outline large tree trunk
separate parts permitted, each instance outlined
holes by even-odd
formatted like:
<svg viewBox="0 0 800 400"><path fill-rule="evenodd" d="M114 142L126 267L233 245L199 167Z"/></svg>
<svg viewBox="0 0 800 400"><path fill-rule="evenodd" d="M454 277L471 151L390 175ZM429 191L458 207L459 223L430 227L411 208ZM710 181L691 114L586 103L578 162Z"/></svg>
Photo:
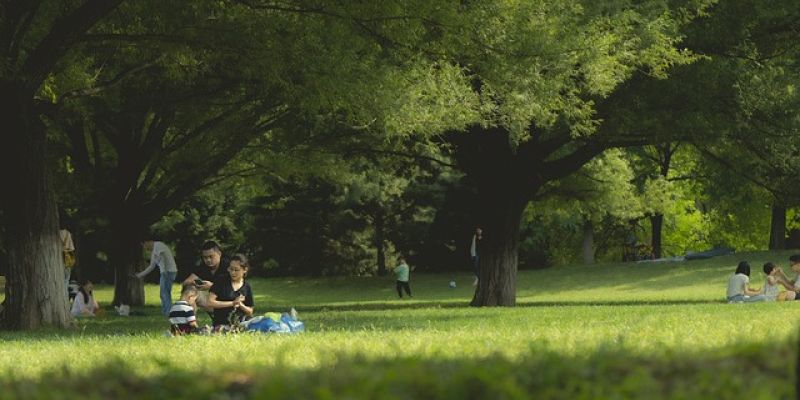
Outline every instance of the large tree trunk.
<svg viewBox="0 0 800 400"><path fill-rule="evenodd" d="M116 305L124 304L136 306L144 305L144 286L142 280L131 277L131 274L141 271L146 265L142 257L141 241L145 239L145 228L141 228L135 221L144 220L135 218L135 213L120 211L116 211L112 217L112 246L111 263L115 272L114 298L112 302Z"/></svg>
<svg viewBox="0 0 800 400"><path fill-rule="evenodd" d="M468 128L466 132L454 133L447 136L447 140L455 147L455 157L459 166L466 174L466 179L477 187L478 207L475 213L477 225L483 229L483 239L479 255L479 281L471 306L514 306L516 302L516 276L517 272L519 236L522 214L526 205L546 182L562 178L574 172L606 148L604 144L587 142L566 151L565 145L571 143L567 132L559 132L566 136L539 137L517 145L504 127L484 127L475 125ZM550 157L559 152L559 157Z"/></svg>
<svg viewBox="0 0 800 400"><path fill-rule="evenodd" d="M595 260L594 235L593 224L589 219L584 222L583 230L582 251L584 264L594 264Z"/></svg>
<svg viewBox="0 0 800 400"><path fill-rule="evenodd" d="M473 127L468 133L454 137L456 146L456 157L460 165L467 174L467 180L476 186L476 208L473 213L475 217L474 224L482 229L482 239L478 251L479 259L478 282L474 296L471 302L471 306L514 306L516 302L516 283L520 226L522 213L536 184L525 177L526 167L520 164L517 151L511 143L508 132L503 129Z"/></svg>
<svg viewBox="0 0 800 400"><path fill-rule="evenodd" d="M0 117L5 133L0 166L4 172L3 192L1 202L4 211L8 269L6 274L5 301L2 313L2 328L12 330L26 330L44 327L68 327L71 321L64 282L64 268L58 231L58 217L56 199L47 167L46 140L44 129L31 104L32 94L18 86L8 82L0 82Z"/></svg>
<svg viewBox="0 0 800 400"><path fill-rule="evenodd" d="M771 223L769 245L769 250L778 250L786 248L786 206L776 200L772 206Z"/></svg>
<svg viewBox="0 0 800 400"><path fill-rule="evenodd" d="M378 210L375 216L374 222L375 238L375 244L377 252L377 256L378 276L385 276L387 272L385 254L385 242L384 238L385 218L382 210Z"/></svg>
<svg viewBox="0 0 800 400"><path fill-rule="evenodd" d="M651 225L651 234L652 236L651 243L653 251L653 256L657 259L662 257L662 236L664 215L660 213L656 213L656 214L650 217Z"/></svg>
<svg viewBox="0 0 800 400"><path fill-rule="evenodd" d="M655 146L656 148L660 174L665 180L668 180L669 173L671 166L671 160L681 143L674 144L674 147L672 143L667 143L660 146ZM653 252L653 257L657 259L662 257L662 236L664 215L658 211L656 214L650 217L651 223L651 245Z"/></svg>
<svg viewBox="0 0 800 400"><path fill-rule="evenodd" d="M519 233L522 213L526 203L517 196L513 196L509 193L505 195L497 193L496 197L490 194L483 198L482 216L481 223L483 241L480 249L479 276L478 284L471 305L476 306L514 306L516 302L516 280L518 264Z"/></svg>

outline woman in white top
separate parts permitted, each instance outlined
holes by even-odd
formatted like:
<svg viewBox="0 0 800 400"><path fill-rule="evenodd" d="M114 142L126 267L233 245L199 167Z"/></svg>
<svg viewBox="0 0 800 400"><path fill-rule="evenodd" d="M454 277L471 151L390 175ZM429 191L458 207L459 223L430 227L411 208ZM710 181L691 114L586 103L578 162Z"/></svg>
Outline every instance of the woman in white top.
<svg viewBox="0 0 800 400"><path fill-rule="evenodd" d="M760 294L759 290L750 288L749 286L750 264L746 261L740 261L734 274L729 280L727 292L727 300L730 302L752 302L765 301L766 299L764 295Z"/></svg>
<svg viewBox="0 0 800 400"><path fill-rule="evenodd" d="M72 305L71 314L76 317L92 317L98 314L99 307L93 296L93 285L91 281L85 279L81 284Z"/></svg>

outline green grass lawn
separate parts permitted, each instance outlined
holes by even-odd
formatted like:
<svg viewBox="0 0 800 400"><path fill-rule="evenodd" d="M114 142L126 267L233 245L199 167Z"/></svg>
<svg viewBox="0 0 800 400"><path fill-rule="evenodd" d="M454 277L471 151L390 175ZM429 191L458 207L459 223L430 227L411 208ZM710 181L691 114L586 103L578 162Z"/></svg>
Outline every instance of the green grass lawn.
<svg viewBox="0 0 800 400"><path fill-rule="evenodd" d="M119 317L110 308L104 317L78 321L76 330L0 334L0 398L370 398L578 398L730 398L771 399L794 398L799 303L726 304L723 299L728 278L741 258L753 264L751 280L756 287L764 284L760 264L772 259L785 267L789 252L744 254L683 263L574 266L519 272L517 308L468 308L472 293L471 275L411 274L413 299L397 300L392 278L252 279L258 312L283 311L296 307L308 332L291 336L258 334L165 338L166 323L158 313L158 286L147 286L145 316ZM100 285L95 292L101 304L111 302L112 288ZM447 283L454 277L459 287L450 290Z"/></svg>

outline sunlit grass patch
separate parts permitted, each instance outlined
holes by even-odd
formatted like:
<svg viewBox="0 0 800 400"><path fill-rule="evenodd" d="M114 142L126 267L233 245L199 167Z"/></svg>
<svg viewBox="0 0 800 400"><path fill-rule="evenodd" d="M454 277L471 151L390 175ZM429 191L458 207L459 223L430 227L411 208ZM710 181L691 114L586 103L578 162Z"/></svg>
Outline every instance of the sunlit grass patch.
<svg viewBox="0 0 800 400"><path fill-rule="evenodd" d="M553 397L599 398L608 397L687 398L726 398L726 393L759 398L787 398L792 396L800 302L749 304L728 304L722 300L727 279L739 258L749 258L752 264L788 258L788 253L759 253L687 263L579 266L520 272L517 308L469 308L472 289L470 274L412 274L413 299L397 299L391 278L291 278L250 280L256 293L257 313L297 308L308 332L287 336L256 334L166 338L167 322L158 312L158 286L146 286L147 307L134 308L143 316L117 317L109 306L113 288L99 285L96 296L107 306L104 317L78 320L74 330L0 333L0 384L16 397L78 396L97 379L103 379L102 397L132 397L135 392L150 397L186 398L210 393L307 398L463 398L478 394L512 398ZM196 382L194 389L176 389L168 382ZM759 287L764 280L754 267L752 282ZM446 285L453 277L459 283L454 290ZM209 317L200 313L201 323L209 323ZM124 391L135 386L139 392Z"/></svg>

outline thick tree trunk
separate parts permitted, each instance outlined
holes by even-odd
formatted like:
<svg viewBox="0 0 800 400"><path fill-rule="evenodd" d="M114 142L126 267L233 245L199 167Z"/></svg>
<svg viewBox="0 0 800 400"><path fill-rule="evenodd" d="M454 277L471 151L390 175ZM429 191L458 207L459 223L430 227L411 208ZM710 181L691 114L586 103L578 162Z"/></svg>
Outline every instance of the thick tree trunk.
<svg viewBox="0 0 800 400"><path fill-rule="evenodd" d="M522 212L526 202L516 197L500 195L491 197L491 201L484 202L483 216L481 224L483 240L480 250L479 275L478 284L471 305L476 306L514 306L516 302L516 281L518 262L519 235Z"/></svg>
<svg viewBox="0 0 800 400"><path fill-rule="evenodd" d="M479 254L479 281L471 306L514 306L516 302L516 281L520 227L523 210L530 200L546 182L561 178L574 172L606 148L604 144L587 142L567 152L565 146L571 142L567 132L563 132L551 137L535 137L526 143L516 144L504 127L484 127L475 125L468 128L466 132L447 134L447 139L455 148L455 157L460 167L466 174L466 180L472 182L477 189L478 206L475 213L477 225L482 228L483 238ZM553 157L557 152L560 157Z"/></svg>
<svg viewBox="0 0 800 400"><path fill-rule="evenodd" d="M467 174L466 180L476 187L476 198L473 225L481 228L483 238L478 247L479 264L478 269L478 281L474 296L471 302L471 306L514 306L516 302L516 283L520 226L523 210L538 183L528 175L530 168L537 168L519 158L518 150L512 145L507 131L500 128L485 129L481 127L474 127L466 133L456 135L451 138L456 146L456 158L460 166Z"/></svg>
<svg viewBox="0 0 800 400"><path fill-rule="evenodd" d="M28 330L43 327L68 327L71 323L64 281L64 268L58 231L58 216L55 195L47 166L46 147L46 135L30 101L34 96L18 86L7 82L0 82L0 118L5 133L0 167L4 172L3 191L0 202L4 211L8 269L6 274L5 301L2 313L2 328L12 330Z"/></svg>
<svg viewBox="0 0 800 400"><path fill-rule="evenodd" d="M772 205L771 223L769 245L769 250L778 250L786 248L786 206L776 201Z"/></svg>
<svg viewBox="0 0 800 400"><path fill-rule="evenodd" d="M135 213L116 212L112 220L112 245L111 264L115 270L114 305L125 304L135 306L144 305L144 286L142 280L131 277L131 274L141 271L146 266L142 256L141 241L145 239L145 230L136 223Z"/></svg>
<svg viewBox="0 0 800 400"><path fill-rule="evenodd" d="M660 213L656 213L656 214L650 217L651 225L651 244L653 251L653 256L657 259L662 257L662 236L664 215Z"/></svg>
<svg viewBox="0 0 800 400"><path fill-rule="evenodd" d="M651 245L653 252L653 257L657 259L662 257L662 236L664 215L658 211L656 214L650 217L651 225ZM671 143L667 143L661 146L656 146L658 157L660 174L665 180L669 180L668 178L671 165L671 160L680 145L679 143L674 145Z"/></svg>
<svg viewBox="0 0 800 400"><path fill-rule="evenodd" d="M595 260L594 235L593 224L589 219L584 222L583 230L582 251L584 264L594 264Z"/></svg>
<svg viewBox="0 0 800 400"><path fill-rule="evenodd" d="M385 242L384 237L385 219L382 210L380 210L376 213L374 221L375 239L375 244L377 252L377 256L378 276L385 276L387 272L385 254Z"/></svg>

